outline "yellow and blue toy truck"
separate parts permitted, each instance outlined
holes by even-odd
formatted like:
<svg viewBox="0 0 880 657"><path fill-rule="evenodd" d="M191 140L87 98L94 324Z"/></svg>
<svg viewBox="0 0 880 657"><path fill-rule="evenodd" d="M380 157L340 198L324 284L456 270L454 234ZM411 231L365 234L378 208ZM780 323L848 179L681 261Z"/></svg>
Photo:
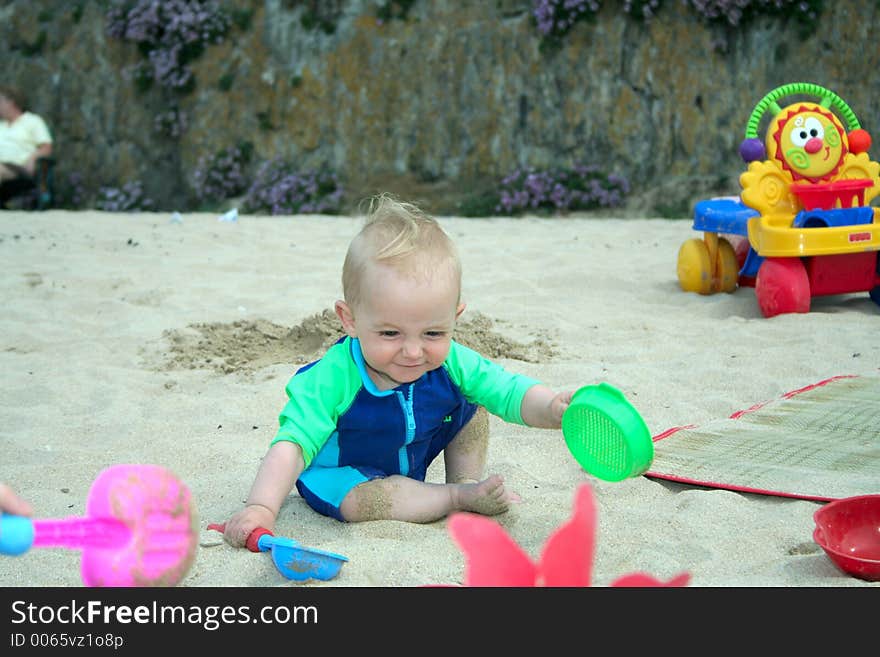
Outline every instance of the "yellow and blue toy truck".
<svg viewBox="0 0 880 657"><path fill-rule="evenodd" d="M833 92L813 83L792 83L776 88L761 99L750 115L740 153L748 167L740 176L741 195L702 200L695 205L693 229L704 232L702 237L685 240L678 253L677 274L681 289L702 294L733 291L739 287L753 287L762 315L769 317L785 313L808 313L813 296L868 292L872 300L880 306L880 210L869 204L880 192L880 164L868 158L871 139L847 104ZM768 111L771 115L763 143L758 137L758 127ZM778 100L796 96L813 98L820 102L797 100L781 107Z"/></svg>

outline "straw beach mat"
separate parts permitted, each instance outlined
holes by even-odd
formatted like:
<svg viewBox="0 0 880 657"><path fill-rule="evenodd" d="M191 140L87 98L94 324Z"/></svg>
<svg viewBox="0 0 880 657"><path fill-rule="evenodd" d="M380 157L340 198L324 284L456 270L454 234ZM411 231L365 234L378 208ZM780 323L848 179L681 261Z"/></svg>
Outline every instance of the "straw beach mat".
<svg viewBox="0 0 880 657"><path fill-rule="evenodd" d="M674 427L653 437L655 450L654 460L646 476L702 486L770 495L825 501L859 495L880 493L880 376L880 372L871 375L834 377L788 393L777 399L761 403L722 419L703 424Z"/></svg>

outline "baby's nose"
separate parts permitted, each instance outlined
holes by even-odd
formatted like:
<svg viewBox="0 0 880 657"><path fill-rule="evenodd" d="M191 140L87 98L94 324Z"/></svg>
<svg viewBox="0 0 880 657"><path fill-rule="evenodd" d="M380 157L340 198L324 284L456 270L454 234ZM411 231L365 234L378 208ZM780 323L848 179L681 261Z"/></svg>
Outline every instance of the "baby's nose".
<svg viewBox="0 0 880 657"><path fill-rule="evenodd" d="M403 347L404 354L408 357L413 358L420 356L422 352L422 346L420 341L405 341Z"/></svg>

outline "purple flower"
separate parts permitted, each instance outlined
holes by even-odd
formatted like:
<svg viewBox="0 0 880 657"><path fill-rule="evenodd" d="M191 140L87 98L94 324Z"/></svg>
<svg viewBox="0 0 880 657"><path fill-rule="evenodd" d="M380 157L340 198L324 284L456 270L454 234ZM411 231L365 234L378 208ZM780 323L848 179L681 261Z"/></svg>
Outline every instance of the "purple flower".
<svg viewBox="0 0 880 657"><path fill-rule="evenodd" d="M762 12L781 14L790 14L804 20L809 21L815 19L823 3L823 0L680 0L687 6L693 9L709 22L722 23L735 27L741 24L745 17L751 15Z"/></svg>
<svg viewBox="0 0 880 657"><path fill-rule="evenodd" d="M278 157L262 164L244 198L243 206L245 211L253 213L266 212L273 215L307 213L334 214L340 212L343 196L343 192L335 173L327 170L298 172L294 171L288 163Z"/></svg>
<svg viewBox="0 0 880 657"><path fill-rule="evenodd" d="M533 169L517 170L502 179L496 212L513 215L528 211L563 212L620 206L629 190L629 182L622 176L615 174L604 175L596 165L577 165L571 170L537 171Z"/></svg>
<svg viewBox="0 0 880 657"><path fill-rule="evenodd" d="M135 212L152 208L155 203L150 199L145 197L141 181L131 181L124 184L121 189L107 186L99 187L98 198L95 203L96 209L111 212Z"/></svg>
<svg viewBox="0 0 880 657"><path fill-rule="evenodd" d="M599 10L599 0L533 0L532 7L532 15L539 31L544 36L563 36L575 22L589 15L594 14Z"/></svg>
<svg viewBox="0 0 880 657"><path fill-rule="evenodd" d="M224 200L238 195L247 190L251 182L249 170L253 147L248 141L231 148L224 149L211 156L202 156L193 172L192 185L199 200L208 201Z"/></svg>
<svg viewBox="0 0 880 657"><path fill-rule="evenodd" d="M112 6L106 11L107 35L135 43L147 55L151 68L152 77L165 87L180 90L187 89L192 82L193 75L187 64L200 53L206 44L220 41L229 29L231 20L215 0L113 0Z"/></svg>

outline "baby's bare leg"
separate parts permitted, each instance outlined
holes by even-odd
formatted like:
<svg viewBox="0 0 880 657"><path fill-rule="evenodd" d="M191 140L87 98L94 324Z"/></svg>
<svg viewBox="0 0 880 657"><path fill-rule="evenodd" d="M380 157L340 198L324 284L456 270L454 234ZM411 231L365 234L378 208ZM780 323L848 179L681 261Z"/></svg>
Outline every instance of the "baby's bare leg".
<svg viewBox="0 0 880 657"><path fill-rule="evenodd" d="M373 520L395 520L419 523L429 523L443 518L455 511L466 511L488 515L495 515L507 511L511 500L516 499L505 489L502 477L495 475L477 483L437 484L422 482L400 475L393 475L386 478L367 481L353 488L345 497L340 507L343 517L350 522Z"/></svg>
<svg viewBox="0 0 880 657"><path fill-rule="evenodd" d="M13 180L21 175L21 173L6 165L0 162L0 182L8 180Z"/></svg>
<svg viewBox="0 0 880 657"><path fill-rule="evenodd" d="M485 407L479 406L470 421L463 427L452 441L444 448L444 458L447 483L474 483L480 481L484 478L486 469L489 433L489 418Z"/></svg>

